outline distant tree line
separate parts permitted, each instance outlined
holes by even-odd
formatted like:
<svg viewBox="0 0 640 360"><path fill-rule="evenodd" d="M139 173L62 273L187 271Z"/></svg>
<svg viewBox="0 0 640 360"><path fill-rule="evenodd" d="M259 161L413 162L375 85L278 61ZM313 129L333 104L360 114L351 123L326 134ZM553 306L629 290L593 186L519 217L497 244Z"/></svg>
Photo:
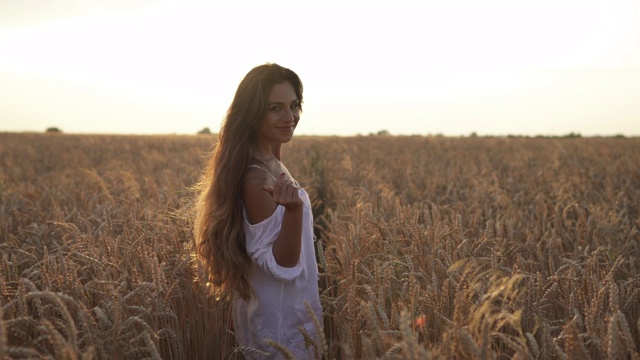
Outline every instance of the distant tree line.
<svg viewBox="0 0 640 360"><path fill-rule="evenodd" d="M209 127L206 127L196 133L199 135L208 135L212 134L212 133Z"/></svg>
<svg viewBox="0 0 640 360"><path fill-rule="evenodd" d="M62 130L57 127L48 127L45 132L48 133L62 133Z"/></svg>
<svg viewBox="0 0 640 360"><path fill-rule="evenodd" d="M533 137L538 138L580 138L583 136L577 132L571 132L564 135L537 135L533 136L525 135L513 135L511 134L505 136L511 138L529 138ZM388 130L384 129L374 133L369 133L368 136L393 136ZM61 129L57 127L47 127L45 133L64 133ZM196 133L199 135L209 135L213 134L209 127L205 127ZM604 137L622 138L626 138L625 134L618 134L610 136L606 136ZM481 137L475 131L469 134L468 137ZM426 136L444 137L444 134L427 134ZM482 137L494 137L496 136L490 135L483 135ZM414 136L422 136L420 135L411 135Z"/></svg>

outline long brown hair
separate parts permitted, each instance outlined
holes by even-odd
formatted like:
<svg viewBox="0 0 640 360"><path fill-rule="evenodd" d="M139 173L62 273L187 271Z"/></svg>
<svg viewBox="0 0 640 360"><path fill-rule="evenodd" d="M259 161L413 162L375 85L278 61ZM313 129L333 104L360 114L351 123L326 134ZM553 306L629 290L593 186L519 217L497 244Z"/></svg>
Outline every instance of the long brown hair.
<svg viewBox="0 0 640 360"><path fill-rule="evenodd" d="M243 214L241 198L243 179L252 157L252 146L256 141L258 129L268 110L268 97L274 85L284 82L291 82L301 105L303 88L300 78L293 71L276 64L269 63L255 67L249 71L240 83L222 124L218 141L211 155L202 178L197 187L199 193L196 205L195 237L196 253L202 276L213 285L218 295L229 299L236 294L246 300L251 297L252 291L248 278L251 267L251 260L246 252L243 225Z"/></svg>

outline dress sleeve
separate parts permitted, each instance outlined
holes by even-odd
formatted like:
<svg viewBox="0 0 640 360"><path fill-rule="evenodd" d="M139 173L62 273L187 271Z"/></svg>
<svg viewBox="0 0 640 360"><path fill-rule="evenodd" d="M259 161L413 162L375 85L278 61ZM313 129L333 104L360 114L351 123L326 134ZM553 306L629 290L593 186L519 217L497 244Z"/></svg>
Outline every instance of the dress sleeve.
<svg viewBox="0 0 640 360"><path fill-rule="evenodd" d="M274 242L277 238L280 232L284 211L283 206L278 206L272 215L261 222L255 224L251 224L244 219L244 227L246 242L246 249L248 254L257 265L266 273L281 281L291 282L302 273L303 267L301 260L293 267L290 268L279 265L276 261L272 251Z"/></svg>

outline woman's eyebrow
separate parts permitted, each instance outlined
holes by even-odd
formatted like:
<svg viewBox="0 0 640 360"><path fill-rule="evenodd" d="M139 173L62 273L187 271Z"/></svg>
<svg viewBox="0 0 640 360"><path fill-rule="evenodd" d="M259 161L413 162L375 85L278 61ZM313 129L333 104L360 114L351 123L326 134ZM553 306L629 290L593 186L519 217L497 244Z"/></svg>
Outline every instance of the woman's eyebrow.
<svg viewBox="0 0 640 360"><path fill-rule="evenodd" d="M286 104L283 102L278 101L274 102L271 102L268 104L269 106L274 105L282 105ZM294 100L290 102L293 103L299 102L299 100L298 99L294 99Z"/></svg>

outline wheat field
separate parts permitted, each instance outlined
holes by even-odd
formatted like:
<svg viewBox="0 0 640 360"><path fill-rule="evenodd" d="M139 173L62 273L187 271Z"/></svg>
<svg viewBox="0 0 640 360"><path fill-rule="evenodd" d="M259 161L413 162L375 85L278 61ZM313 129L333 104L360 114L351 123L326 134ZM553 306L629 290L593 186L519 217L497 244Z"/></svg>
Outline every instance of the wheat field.
<svg viewBox="0 0 640 360"><path fill-rule="evenodd" d="M365 137L298 137L283 149L283 160L312 198L317 234L325 248L318 253L324 314L324 338L308 345L328 359L640 359L640 138L579 138L407 137L369 136ZM192 257L193 186L214 143L213 136L133 136L0 133L0 359L241 359L228 323L229 304L216 300L197 279Z"/></svg>

